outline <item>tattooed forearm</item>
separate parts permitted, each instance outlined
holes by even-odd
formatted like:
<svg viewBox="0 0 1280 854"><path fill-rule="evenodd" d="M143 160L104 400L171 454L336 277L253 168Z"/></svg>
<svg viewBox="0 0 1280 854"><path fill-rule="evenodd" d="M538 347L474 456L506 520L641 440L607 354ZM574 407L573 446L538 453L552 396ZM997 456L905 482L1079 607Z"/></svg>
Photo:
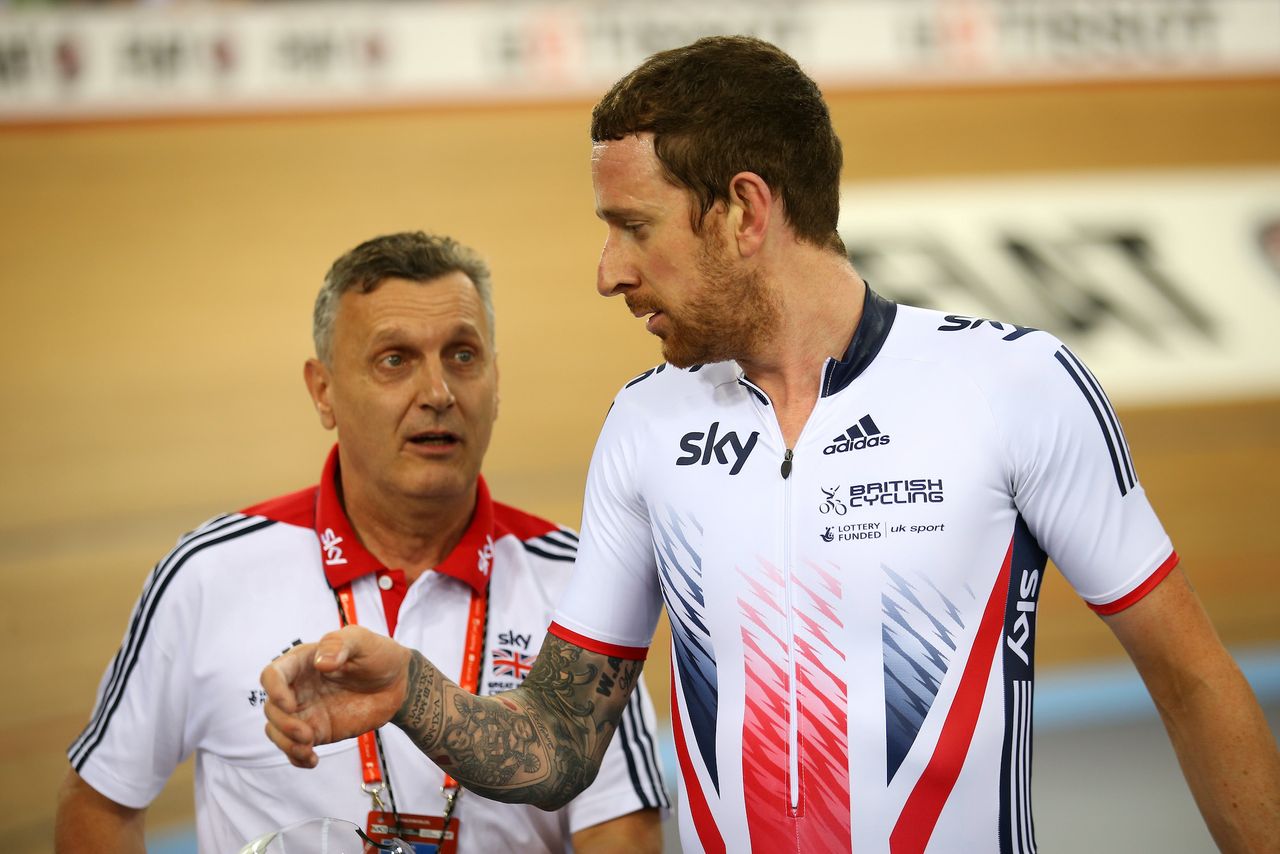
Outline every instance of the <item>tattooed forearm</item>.
<svg viewBox="0 0 1280 854"><path fill-rule="evenodd" d="M531 672L520 688L490 697L478 697L460 689L415 651L411 659L406 700L393 720L434 761L473 791L500 801L533 803L546 809L557 809L588 786L598 771L603 755L641 670L642 662L600 656L548 635Z"/></svg>
<svg viewBox="0 0 1280 854"><path fill-rule="evenodd" d="M438 740L443 726L444 694L445 677L417 651L413 651L409 662L408 688L405 700L391 721L406 731L419 744L433 743Z"/></svg>

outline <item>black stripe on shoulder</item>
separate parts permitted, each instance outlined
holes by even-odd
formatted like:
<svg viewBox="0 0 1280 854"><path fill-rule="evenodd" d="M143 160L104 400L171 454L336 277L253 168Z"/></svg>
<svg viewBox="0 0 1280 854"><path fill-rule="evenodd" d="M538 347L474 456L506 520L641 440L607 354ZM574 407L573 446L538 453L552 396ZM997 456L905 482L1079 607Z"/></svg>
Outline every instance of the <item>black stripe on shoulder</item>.
<svg viewBox="0 0 1280 854"><path fill-rule="evenodd" d="M576 560L575 556L570 554L559 554L547 551L533 544L539 540L528 542L522 541L522 545L526 551L544 558L557 561L572 563Z"/></svg>
<svg viewBox="0 0 1280 854"><path fill-rule="evenodd" d="M1068 348L1064 345L1061 349L1073 362L1092 390L1095 398L1104 412L1117 445L1125 471L1129 489L1136 487L1136 476L1127 442L1118 418L1110 401L1100 383L1084 363Z"/></svg>
<svg viewBox="0 0 1280 854"><path fill-rule="evenodd" d="M1096 419L1110 456L1117 485L1122 497L1127 494L1129 486L1126 482L1125 472L1122 468L1121 455L1108 424L1108 419L1098 401L1092 393L1082 374L1083 367L1064 346L1053 355L1068 374L1084 396ZM1104 397L1102 405L1108 405Z"/></svg>
<svg viewBox="0 0 1280 854"><path fill-rule="evenodd" d="M191 557L206 549L264 529L276 524L273 520L235 514L216 518L201 528L184 536L179 543L155 568L144 590L125 638L112 663L112 675L90 722L68 751L73 767L79 772L103 738L113 716L121 701L129 679L139 660L141 648L147 637L153 616L170 582Z"/></svg>
<svg viewBox="0 0 1280 854"><path fill-rule="evenodd" d="M646 371L629 381L624 385L624 389L630 388L635 385L650 377L660 373L666 369L668 363L664 363Z"/></svg>
<svg viewBox="0 0 1280 854"><path fill-rule="evenodd" d="M542 543L557 548L562 549L568 552L576 553L578 546L578 542L576 537L571 538L565 535L568 532L558 531L554 531L530 541Z"/></svg>

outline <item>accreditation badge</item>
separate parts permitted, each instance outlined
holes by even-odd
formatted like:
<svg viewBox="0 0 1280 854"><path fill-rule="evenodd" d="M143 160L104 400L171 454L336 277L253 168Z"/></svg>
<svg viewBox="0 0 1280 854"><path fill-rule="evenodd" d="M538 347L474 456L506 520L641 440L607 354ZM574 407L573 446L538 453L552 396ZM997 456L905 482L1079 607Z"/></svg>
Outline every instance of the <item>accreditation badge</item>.
<svg viewBox="0 0 1280 854"><path fill-rule="evenodd" d="M369 811L366 834L375 842L384 842L397 838L409 844L414 854L457 854L460 825L458 818L452 817L446 830L442 816L429 816L399 813L398 820L395 813L384 811ZM366 854L372 854L370 847L366 845Z"/></svg>

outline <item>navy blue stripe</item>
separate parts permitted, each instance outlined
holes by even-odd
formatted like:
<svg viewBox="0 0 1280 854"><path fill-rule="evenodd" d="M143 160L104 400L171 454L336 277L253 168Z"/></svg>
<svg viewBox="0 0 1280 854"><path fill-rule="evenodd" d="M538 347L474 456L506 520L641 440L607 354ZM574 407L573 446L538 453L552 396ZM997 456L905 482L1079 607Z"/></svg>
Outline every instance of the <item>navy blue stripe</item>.
<svg viewBox="0 0 1280 854"><path fill-rule="evenodd" d="M576 558L572 555L556 554L545 551L536 547L528 542L522 542L524 549L529 552L547 559L552 560L571 563L575 562Z"/></svg>
<svg viewBox="0 0 1280 854"><path fill-rule="evenodd" d="M630 716L632 720L631 738L644 765L645 771L656 800L653 806L670 807L652 734L646 724L642 711L641 702L644 696L643 684L639 684L629 701L625 716Z"/></svg>
<svg viewBox="0 0 1280 854"><path fill-rule="evenodd" d="M161 568L164 578L155 588L150 602L139 608L131 632L137 627L138 619L141 618L141 627L133 641L131 651L113 697L105 693L97 722L97 731L90 742L79 747L79 757L71 756L74 767L78 773L101 741L122 698L129 678L137 664L141 647L145 641L155 612L169 584L189 558L207 548L227 542L276 524L274 520L264 519L259 522L236 530L219 537L198 543L176 560L166 560ZM82 738L88 735L88 728Z"/></svg>
<svg viewBox="0 0 1280 854"><path fill-rule="evenodd" d="M635 714L636 732L636 740L640 745L640 754L644 759L645 767L649 772L649 780L653 782L654 793L658 795L658 806L666 808L671 807L671 801L667 797L667 781L662 775L662 767L658 761L658 745L654 744L653 732L645 722L638 698L630 711ZM636 685L636 697L640 698L645 685Z"/></svg>
<svg viewBox="0 0 1280 854"><path fill-rule="evenodd" d="M1130 490L1136 485L1136 477L1128 446L1119 422L1109 399L1096 379L1084 364L1069 349L1064 347L1067 356L1075 363L1082 374L1094 390L1097 398L1102 403L1119 447L1126 470Z"/></svg>
<svg viewBox="0 0 1280 854"><path fill-rule="evenodd" d="M841 360L828 363L821 396L826 397L839 392L847 387L870 366L882 348L896 318L897 304L874 293L868 285L858 326Z"/></svg>
<svg viewBox="0 0 1280 854"><path fill-rule="evenodd" d="M562 541L556 538L555 532L534 539L528 542L535 542L540 541L552 546L564 549L576 554L577 549L577 545L576 541Z"/></svg>
<svg viewBox="0 0 1280 854"><path fill-rule="evenodd" d="M739 378L738 382L752 394L762 405L770 406L771 402L764 393L753 385L743 379Z"/></svg>
<svg viewBox="0 0 1280 854"><path fill-rule="evenodd" d="M617 735L621 742L621 747L633 787L641 803L644 808L652 808L656 806L641 783L636 759L633 755L633 748L629 733L630 728L628 710L630 706L630 700L619 722Z"/></svg>
<svg viewBox="0 0 1280 854"><path fill-rule="evenodd" d="M1087 386L1061 351L1054 354L1057 359L1080 389L1094 413L1106 443L1112 462L1118 488L1122 496L1126 495L1128 491L1116 448L1104 417Z"/></svg>
<svg viewBox="0 0 1280 854"><path fill-rule="evenodd" d="M1036 850L1030 810L1031 739L1030 724L1038 603L1043 586L1047 555L1030 530L1024 518L1020 514L1016 520L1011 542L1010 571L1005 608L1002 655L1004 729L999 780L999 854L1027 854ZM1023 609L1028 602L1030 610Z"/></svg>
<svg viewBox="0 0 1280 854"><path fill-rule="evenodd" d="M566 538L576 544L579 540L579 536L572 530L564 528L559 528L555 533Z"/></svg>
<svg viewBox="0 0 1280 854"><path fill-rule="evenodd" d="M185 533L174 547L153 569L145 584L124 641L112 661L109 680L102 694L103 698L86 728L68 750L72 753L81 750L83 742L98 728L105 703L118 690L125 671L121 664L135 654L139 628L147 610L154 590L168 563L194 541L211 536L244 519L239 514L225 514L214 518L195 531Z"/></svg>

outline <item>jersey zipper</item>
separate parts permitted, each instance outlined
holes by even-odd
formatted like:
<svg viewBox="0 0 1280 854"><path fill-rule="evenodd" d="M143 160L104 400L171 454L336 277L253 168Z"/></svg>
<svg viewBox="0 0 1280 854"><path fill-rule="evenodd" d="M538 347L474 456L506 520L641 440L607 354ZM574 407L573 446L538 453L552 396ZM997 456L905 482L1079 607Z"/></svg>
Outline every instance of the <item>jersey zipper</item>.
<svg viewBox="0 0 1280 854"><path fill-rule="evenodd" d="M792 570L793 560L791 542L792 514L792 491L789 477L793 467L794 451L787 447L781 467L784 490L783 548L785 588L785 609L787 630L788 704L788 758L789 810L793 818L798 811L799 797L798 693L797 686L798 673L796 665Z"/></svg>
<svg viewBox="0 0 1280 854"><path fill-rule="evenodd" d="M788 681L787 722L788 731L787 752L788 796L788 811L791 817L798 815L800 795L799 772L799 752L798 673L795 648L795 610L793 606L792 503L792 482L790 478L794 465L794 448L786 447L779 422L775 417L762 419L771 424L785 450L780 467L780 474L783 480L784 502L782 525L782 560L784 576L784 601L786 624L786 649ZM769 400L767 394L741 376L739 382L754 390L765 401ZM795 445L800 444L804 431L803 427Z"/></svg>

